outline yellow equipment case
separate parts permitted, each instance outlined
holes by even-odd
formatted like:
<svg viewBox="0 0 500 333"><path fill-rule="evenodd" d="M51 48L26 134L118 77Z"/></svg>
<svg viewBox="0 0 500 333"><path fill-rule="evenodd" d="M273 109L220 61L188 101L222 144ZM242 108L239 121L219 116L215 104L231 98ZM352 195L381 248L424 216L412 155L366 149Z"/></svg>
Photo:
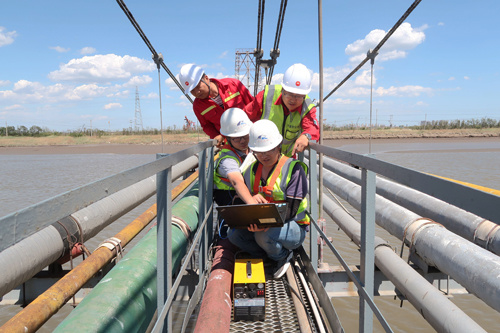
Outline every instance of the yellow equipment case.
<svg viewBox="0 0 500 333"><path fill-rule="evenodd" d="M265 320L265 275L263 261L262 259L236 259L235 262L233 278L233 321L243 320L250 321Z"/></svg>

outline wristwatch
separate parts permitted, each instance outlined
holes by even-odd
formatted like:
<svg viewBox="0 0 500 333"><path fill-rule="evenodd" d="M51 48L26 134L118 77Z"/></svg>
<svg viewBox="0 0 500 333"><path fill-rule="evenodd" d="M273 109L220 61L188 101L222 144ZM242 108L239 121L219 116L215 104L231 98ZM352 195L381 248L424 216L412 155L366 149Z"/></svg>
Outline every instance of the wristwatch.
<svg viewBox="0 0 500 333"><path fill-rule="evenodd" d="M311 140L311 135L308 133L303 133L304 137L305 135L306 137L310 142Z"/></svg>

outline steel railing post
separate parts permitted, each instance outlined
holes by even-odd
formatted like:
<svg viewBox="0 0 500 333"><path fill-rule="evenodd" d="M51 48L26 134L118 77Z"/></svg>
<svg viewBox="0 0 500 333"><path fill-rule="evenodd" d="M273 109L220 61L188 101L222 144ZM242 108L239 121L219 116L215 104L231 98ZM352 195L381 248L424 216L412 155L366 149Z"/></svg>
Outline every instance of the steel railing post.
<svg viewBox="0 0 500 333"><path fill-rule="evenodd" d="M159 314L162 311L172 285L172 251L170 239L171 239L171 224L170 222L172 217L171 192L169 189L171 182L171 166L157 174L157 310ZM172 319L171 312L168 311L163 328L163 332L172 332ZM157 159L166 156L165 154L157 154Z"/></svg>
<svg viewBox="0 0 500 333"><path fill-rule="evenodd" d="M206 198L207 186L206 182L207 170L206 171L207 150L203 149L200 153L199 158L199 190L198 194L199 202L199 210L198 225L201 225L205 217L207 209L207 202ZM207 230L204 230L203 234L200 241L199 248L199 256L198 260L200 273L206 267L207 255L208 235ZM201 280L201 273L199 277Z"/></svg>
<svg viewBox="0 0 500 333"><path fill-rule="evenodd" d="M375 230L375 196L376 188L375 173L362 167L362 171L361 216L361 243L360 262L361 266L360 275L360 281L366 291L367 295L373 299L374 291L374 252ZM373 332L373 312L366 302L363 297L360 297L360 315L359 332Z"/></svg>
<svg viewBox="0 0 500 333"><path fill-rule="evenodd" d="M214 148L213 146L206 149L208 152L207 156L209 156L208 161L208 166L207 171L208 173L207 178L206 205L207 209L212 206L213 200L213 193L212 188L213 190L214 167ZM207 223L207 228L210 232L209 233L209 237L208 244L212 243L214 235L213 230L214 230L213 219L213 209L209 213L209 217Z"/></svg>
<svg viewBox="0 0 500 333"><path fill-rule="evenodd" d="M309 158L309 184L310 211L314 221L318 221L319 216L318 191L318 180L317 175L318 173L316 165L317 163L317 154L314 149L310 149ZM316 272L318 271L318 233L316 228L311 225L309 239L310 237L310 259L313 267Z"/></svg>

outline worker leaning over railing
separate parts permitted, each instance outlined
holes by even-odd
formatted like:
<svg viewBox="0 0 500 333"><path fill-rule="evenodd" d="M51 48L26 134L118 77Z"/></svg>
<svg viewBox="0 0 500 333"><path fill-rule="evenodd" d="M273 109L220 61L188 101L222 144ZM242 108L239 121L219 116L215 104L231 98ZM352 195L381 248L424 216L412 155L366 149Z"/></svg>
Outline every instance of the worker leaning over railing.
<svg viewBox="0 0 500 333"><path fill-rule="evenodd" d="M228 234L228 238L232 243L251 255L260 258L269 258L276 262L274 277L279 278L285 273L289 266L293 250L297 248L303 243L310 221L305 212L307 205L308 184L306 172L308 168L304 163L281 154L281 143L283 138L275 124L269 120L260 120L252 125L249 135L249 146L256 156L257 160L247 168L244 174L245 183L254 198L261 198L258 202L287 202L287 210L284 227L278 228L271 228L259 229L256 225L252 225L246 229L233 229Z"/></svg>
<svg viewBox="0 0 500 333"><path fill-rule="evenodd" d="M274 122L284 139L281 148L281 152L287 156L294 157L296 153L303 152L308 145L310 140L319 140L319 125L317 120L315 104L311 100L307 94L311 91L312 83L312 77L310 72L304 64L294 64L285 71L281 85L266 85L265 89L258 94L253 101L245 106L244 111L248 114L250 119L254 122L260 119L268 119Z"/></svg>
<svg viewBox="0 0 500 333"><path fill-rule="evenodd" d="M212 139L216 139L219 148L224 144L223 135L220 131L221 126L220 119L224 111L234 107L241 108L253 101L253 97L245 86L239 80L231 78L218 79L210 78L206 75L202 68L193 64L186 64L180 69L179 79L185 90L186 95L190 93L195 97L193 104L193 110L204 132Z"/></svg>

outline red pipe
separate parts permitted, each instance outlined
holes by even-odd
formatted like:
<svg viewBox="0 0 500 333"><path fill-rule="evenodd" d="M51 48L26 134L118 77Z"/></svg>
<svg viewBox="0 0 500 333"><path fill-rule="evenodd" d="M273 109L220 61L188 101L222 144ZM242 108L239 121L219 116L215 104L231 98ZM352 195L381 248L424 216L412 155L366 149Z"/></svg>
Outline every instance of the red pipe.
<svg viewBox="0 0 500 333"><path fill-rule="evenodd" d="M234 268L234 256L238 249L226 239L226 240L219 239L213 261L211 271L196 324L194 333L215 332L229 332L231 319L232 299L231 300L232 287L231 287Z"/></svg>

